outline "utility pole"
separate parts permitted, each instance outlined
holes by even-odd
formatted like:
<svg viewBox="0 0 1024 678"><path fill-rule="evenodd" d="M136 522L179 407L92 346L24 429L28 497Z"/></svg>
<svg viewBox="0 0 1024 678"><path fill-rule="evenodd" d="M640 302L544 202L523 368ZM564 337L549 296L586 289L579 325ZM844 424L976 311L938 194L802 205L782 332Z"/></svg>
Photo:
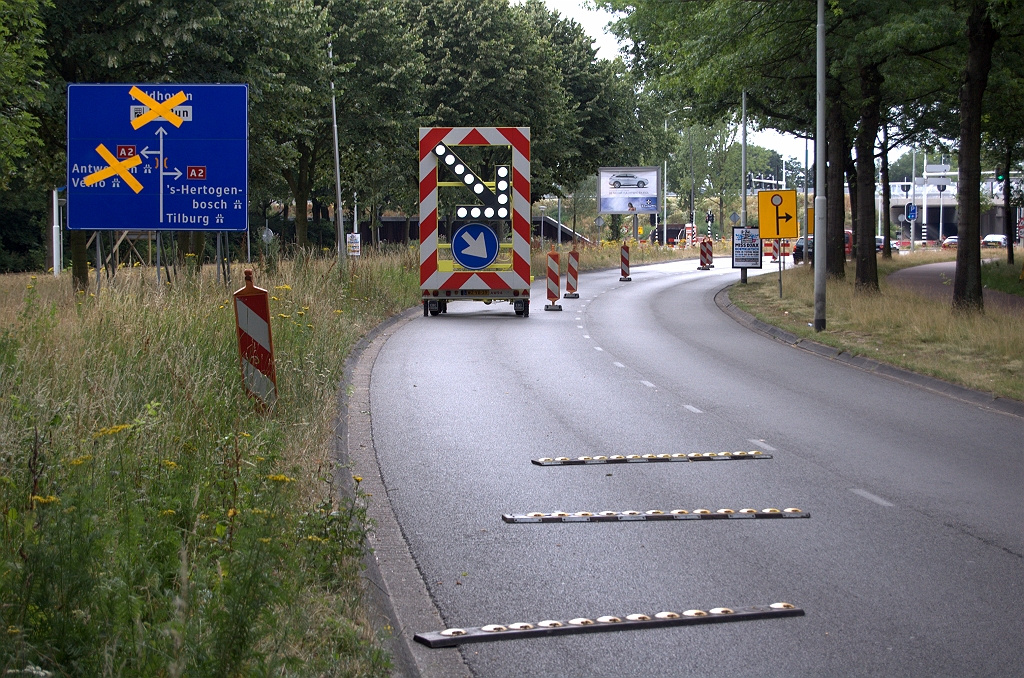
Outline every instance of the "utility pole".
<svg viewBox="0 0 1024 678"><path fill-rule="evenodd" d="M742 109L741 118L742 122L741 143L741 203L740 224L742 228L746 228L747 218L747 190L746 185L747 163L747 99L745 89L742 92ZM740 269L740 280L741 284L747 284L747 269L745 266Z"/></svg>
<svg viewBox="0 0 1024 678"><path fill-rule="evenodd" d="M340 161L338 139L338 132L336 106L335 87L332 78L331 85L333 136L333 143L335 170L336 192L335 219L337 254L340 260L342 256L342 251L344 236L344 232L343 223L341 218L342 210L342 205L340 179ZM333 67L333 59L332 46L329 46L329 57Z"/></svg>
<svg viewBox="0 0 1024 678"><path fill-rule="evenodd" d="M815 265L814 278L814 330L820 332L826 328L826 248L824 244L826 237L826 221L827 200L824 194L826 157L825 109L826 99L826 55L825 32L825 0L817 0L816 48L816 166L815 197L815 234L820 246L814 248ZM842 200L842 186L837 191Z"/></svg>

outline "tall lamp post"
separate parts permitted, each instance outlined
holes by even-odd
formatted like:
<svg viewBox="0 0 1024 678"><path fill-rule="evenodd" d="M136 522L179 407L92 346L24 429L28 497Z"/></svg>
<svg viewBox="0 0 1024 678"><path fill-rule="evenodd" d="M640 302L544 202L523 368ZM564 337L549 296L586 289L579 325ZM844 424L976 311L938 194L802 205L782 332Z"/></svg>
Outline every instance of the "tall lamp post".
<svg viewBox="0 0 1024 678"><path fill-rule="evenodd" d="M662 195L663 199L663 217L662 221L663 231L663 243L667 244L667 200L668 196L667 185L667 155L664 161L663 184L663 191ZM667 125L668 117L674 114L679 109L675 109L666 113L664 124L664 131L667 138Z"/></svg>

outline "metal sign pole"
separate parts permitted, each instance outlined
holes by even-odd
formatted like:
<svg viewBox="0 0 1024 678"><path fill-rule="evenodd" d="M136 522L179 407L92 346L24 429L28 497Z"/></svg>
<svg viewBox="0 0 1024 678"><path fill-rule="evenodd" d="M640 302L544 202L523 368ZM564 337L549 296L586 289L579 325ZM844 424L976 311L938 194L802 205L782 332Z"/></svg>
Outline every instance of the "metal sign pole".
<svg viewBox="0 0 1024 678"><path fill-rule="evenodd" d="M221 278L221 232L217 231L216 234L216 281L219 285Z"/></svg>
<svg viewBox="0 0 1024 678"><path fill-rule="evenodd" d="M96 265L96 293L99 294L101 284L100 271L102 264L100 237L100 232L96 230L95 235Z"/></svg>
<svg viewBox="0 0 1024 678"><path fill-rule="evenodd" d="M161 250L162 248L161 231L157 231L156 236L156 281L158 290L161 289Z"/></svg>

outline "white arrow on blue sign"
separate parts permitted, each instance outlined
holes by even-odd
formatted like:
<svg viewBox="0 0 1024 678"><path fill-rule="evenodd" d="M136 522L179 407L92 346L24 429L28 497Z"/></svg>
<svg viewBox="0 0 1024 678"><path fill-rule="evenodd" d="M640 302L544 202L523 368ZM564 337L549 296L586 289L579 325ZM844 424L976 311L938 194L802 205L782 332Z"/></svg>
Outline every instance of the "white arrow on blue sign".
<svg viewBox="0 0 1024 678"><path fill-rule="evenodd" d="M452 255L456 262L466 269L477 270L487 267L496 259L500 248L497 236L491 228L483 224L477 223L470 223L459 228L454 234L452 240Z"/></svg>
<svg viewBox="0 0 1024 678"><path fill-rule="evenodd" d="M916 220L917 216L917 205L909 202L906 206L906 219L910 221Z"/></svg>

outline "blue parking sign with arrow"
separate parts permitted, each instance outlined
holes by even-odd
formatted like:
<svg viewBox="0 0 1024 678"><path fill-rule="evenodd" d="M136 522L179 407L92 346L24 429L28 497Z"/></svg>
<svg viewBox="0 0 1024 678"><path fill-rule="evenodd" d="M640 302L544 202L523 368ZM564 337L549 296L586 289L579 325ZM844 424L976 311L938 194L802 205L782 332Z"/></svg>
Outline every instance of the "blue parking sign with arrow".
<svg viewBox="0 0 1024 678"><path fill-rule="evenodd" d="M477 270L487 267L496 259L500 248L497 236L491 228L481 223L470 223L459 228L453 235L451 249L453 257L458 264L466 269Z"/></svg>

